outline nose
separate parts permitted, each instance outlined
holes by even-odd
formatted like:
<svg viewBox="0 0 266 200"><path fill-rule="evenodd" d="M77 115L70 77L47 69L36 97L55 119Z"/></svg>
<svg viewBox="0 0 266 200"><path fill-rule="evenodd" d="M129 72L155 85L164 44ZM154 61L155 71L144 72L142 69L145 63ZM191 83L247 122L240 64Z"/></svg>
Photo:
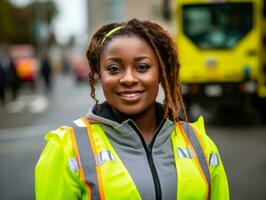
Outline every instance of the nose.
<svg viewBox="0 0 266 200"><path fill-rule="evenodd" d="M126 86L130 86L135 85L138 81L137 77L136 76L136 75L132 69L126 69L122 75L122 77L120 79L120 84L122 84Z"/></svg>

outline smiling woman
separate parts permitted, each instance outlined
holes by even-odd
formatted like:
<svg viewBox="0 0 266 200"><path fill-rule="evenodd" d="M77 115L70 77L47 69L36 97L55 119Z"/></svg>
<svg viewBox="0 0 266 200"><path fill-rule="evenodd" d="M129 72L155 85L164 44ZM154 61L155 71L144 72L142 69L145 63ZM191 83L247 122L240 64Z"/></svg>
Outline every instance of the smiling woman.
<svg viewBox="0 0 266 200"><path fill-rule="evenodd" d="M122 114L122 113L132 117L136 114L144 117L140 121L147 119L154 117L155 109L155 100L157 96L159 87L159 66L152 48L141 38L134 36L129 37L127 36L115 38L110 44L107 44L101 56L101 69L100 71L102 88L107 101L112 107L115 110ZM153 114L148 118L146 117L145 113L149 113L150 112ZM118 121L124 121L127 116L125 116Z"/></svg>
<svg viewBox="0 0 266 200"><path fill-rule="evenodd" d="M64 199L121 200L125 199L164 200L176 199L181 200L225 200L229 199L227 179L219 153L215 145L206 134L202 118L195 123L188 123L186 119L181 119L178 114L185 111L180 93L179 72L179 66L175 44L166 30L156 23L149 21L141 21L134 19L127 22L108 24L99 29L92 38L87 54L90 67L90 76L91 96L97 102L91 108L86 116L74 121L71 126L65 126L49 133L46 137L48 143L44 150L36 167L35 188L37 199ZM99 77L103 90L106 102L99 104L95 94L95 77ZM160 83L165 93L165 98L163 104L155 102Z"/></svg>
<svg viewBox="0 0 266 200"><path fill-rule="evenodd" d="M140 129L145 139L150 142L155 131L156 116L154 114L156 111L156 105L155 100L157 96L159 88L159 68L155 53L153 51L146 41L139 37L133 36L124 36L113 39L112 42L106 45L101 56L101 61L100 72L102 88L107 101L109 103L119 122L122 122L128 118L133 119Z"/></svg>

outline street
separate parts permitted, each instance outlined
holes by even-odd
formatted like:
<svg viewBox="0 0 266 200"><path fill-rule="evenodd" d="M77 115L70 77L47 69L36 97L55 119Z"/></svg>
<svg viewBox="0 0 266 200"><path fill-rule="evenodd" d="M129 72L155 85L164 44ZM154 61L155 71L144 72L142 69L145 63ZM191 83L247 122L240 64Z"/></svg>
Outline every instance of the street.
<svg viewBox="0 0 266 200"><path fill-rule="evenodd" d="M40 90L34 92L30 92L26 89L21 95L17 102L11 102L14 104L4 107L0 107L0 158L1 162L0 169L0 200L29 200L34 199L34 168L45 143L43 138L47 131L55 129L60 126L68 124L72 121L86 114L89 107L94 103L89 96L89 88L87 84L75 84L73 77L68 76L57 75L54 84L54 89L50 94L46 95ZM231 200L266 200L266 195L265 191L266 185L266 159L265 155L266 149L266 125L261 123L256 113L254 112L243 113L239 110L235 112L205 111L204 109L197 111L202 113L206 118L206 126L207 132L219 148L227 174L230 187ZM97 96L100 101L104 98L98 87L97 92Z"/></svg>

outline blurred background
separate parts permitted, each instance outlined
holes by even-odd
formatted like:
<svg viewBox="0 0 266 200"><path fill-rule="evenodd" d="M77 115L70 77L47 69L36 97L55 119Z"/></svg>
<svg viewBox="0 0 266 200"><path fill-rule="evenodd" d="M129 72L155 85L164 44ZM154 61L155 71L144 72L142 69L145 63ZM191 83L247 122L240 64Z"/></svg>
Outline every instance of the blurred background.
<svg viewBox="0 0 266 200"><path fill-rule="evenodd" d="M126 20L132 18L155 20L164 26L171 34L177 43L181 65L182 93L186 103L189 117L192 122L200 115L204 115L207 132L217 145L220 150L228 177L232 200L266 200L266 174L266 97L265 34L266 30L265 9L265 0L124 0L0 0L0 140L0 200L27 200L34 199L34 168L45 143L43 137L47 132L72 121L86 114L89 107L94 104L90 96L90 90L87 79L89 71L85 56L90 37L99 27L108 22ZM99 84L96 88L97 98L103 101L103 95ZM160 90L158 101L164 97Z"/></svg>

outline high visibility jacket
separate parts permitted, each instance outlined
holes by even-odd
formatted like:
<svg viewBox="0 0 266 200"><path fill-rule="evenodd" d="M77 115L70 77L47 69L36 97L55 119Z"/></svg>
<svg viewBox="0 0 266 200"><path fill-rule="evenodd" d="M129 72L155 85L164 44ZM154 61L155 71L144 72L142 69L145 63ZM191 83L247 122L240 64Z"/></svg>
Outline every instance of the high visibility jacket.
<svg viewBox="0 0 266 200"><path fill-rule="evenodd" d="M170 136L173 151L175 171L172 176L177 177L174 186L168 185L168 187L174 187L175 197L167 196L167 192L164 192L164 184L163 177L167 181L171 182L171 177L166 177L158 176L158 173L164 173L156 170L156 164L152 160L152 155L148 149L146 149L148 164L151 168L154 185L155 195L143 190L142 192L135 174L140 173L141 166L135 172L127 168L122 157L125 158L121 153L117 152L111 140L106 134L102 125L95 123L89 124L87 119L83 118L76 121L72 127L62 127L55 131L49 133L46 137L49 141L42 154L36 167L35 184L36 199L104 199L108 200L113 199L166 199L189 200L225 200L229 199L228 185L224 169L218 151L216 147L206 134L203 124L203 120L201 117L195 124L178 123ZM141 178L145 183L145 177Z"/></svg>

